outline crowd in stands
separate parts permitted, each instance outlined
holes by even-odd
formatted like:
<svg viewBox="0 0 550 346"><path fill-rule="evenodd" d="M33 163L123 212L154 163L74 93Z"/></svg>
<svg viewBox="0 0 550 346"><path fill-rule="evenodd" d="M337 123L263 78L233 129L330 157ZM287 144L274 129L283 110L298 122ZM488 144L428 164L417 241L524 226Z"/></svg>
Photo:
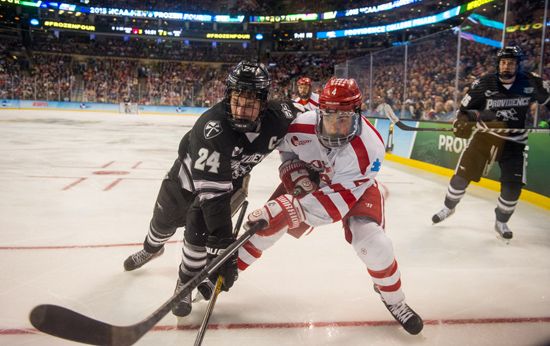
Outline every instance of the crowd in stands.
<svg viewBox="0 0 550 346"><path fill-rule="evenodd" d="M458 69L458 83L456 77L458 47L456 30L448 30L426 38L412 41L408 45L372 52L372 72L370 68L371 50L342 49L337 42L313 41L308 50L290 51L284 49L259 56L255 46L238 43L223 43L213 46L211 42L190 42L140 37L105 36L98 35L92 39L89 35L62 33L56 35L36 34L31 42L24 45L17 37L0 41L0 98L119 103L126 97L137 103L146 105L200 106L209 107L223 98L225 78L229 69L243 57L258 58L268 66L273 80L271 98L287 98L295 96L295 80L302 75L309 75L317 89L338 70L356 79L364 91L366 108L376 115L375 106L382 101L390 103L401 118L420 120L451 121L457 106L473 81L484 73L495 70L495 48L465 39L461 40ZM542 41L540 29L528 31L517 30L506 35L507 44L519 44L525 52L524 70L539 72ZM463 30L497 40L500 33L491 28L470 25ZM545 79L550 79L550 57L543 60L542 71ZM525 13L525 2L511 1L511 7ZM538 119L547 119L550 115L542 108ZM510 24L525 19L523 14L520 19L510 16ZM546 43L544 57L550 56L550 45ZM527 19L535 21L542 14L536 14Z"/></svg>

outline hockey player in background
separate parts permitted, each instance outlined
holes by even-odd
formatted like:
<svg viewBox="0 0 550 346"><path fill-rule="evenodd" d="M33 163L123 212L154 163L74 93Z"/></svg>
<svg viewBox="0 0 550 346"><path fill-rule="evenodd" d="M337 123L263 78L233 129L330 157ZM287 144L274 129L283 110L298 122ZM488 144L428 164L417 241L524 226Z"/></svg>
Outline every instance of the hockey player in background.
<svg viewBox="0 0 550 346"><path fill-rule="evenodd" d="M384 201L375 178L382 164L385 153L385 147L381 136L369 122L360 115L362 96L355 80L331 78L325 86L320 97L320 110L301 113L290 126L288 132L279 148L283 162L278 170L287 192L280 195L249 215L247 227L260 220L268 221L268 226L257 233L239 249L238 265L240 270L244 270L260 257L264 251L270 247L288 231L342 221L345 237L355 250L359 258L365 265L384 304L398 322L411 334L417 334L423 329L423 320L405 302L405 297L401 287L400 273L391 242L384 229Z"/></svg>
<svg viewBox="0 0 550 346"><path fill-rule="evenodd" d="M295 102L302 105L307 110L313 110L319 108L319 95L313 92L311 79L307 77L302 77L297 80L297 91L298 97L295 98L294 101Z"/></svg>
<svg viewBox="0 0 550 346"><path fill-rule="evenodd" d="M124 269L131 272L163 253L165 244L179 227L185 226L183 251L176 291L204 268L209 261L235 241L235 237L232 233L232 215L244 200L246 193L246 178L252 169L274 150L286 133L289 125L296 115L297 110L291 101L279 102L267 100L271 80L264 64L242 61L228 75L224 99L202 114L191 129L180 142L177 159L162 183L155 205L148 233L143 244L143 249L128 257L124 263ZM229 290L237 276L237 253L210 277L214 282L219 274L223 277L223 290ZM178 316L187 316L191 311L191 293L185 296L171 311ZM199 288L209 289L213 284L207 279Z"/></svg>
<svg viewBox="0 0 550 346"><path fill-rule="evenodd" d="M497 73L487 74L474 82L470 90L463 99L453 126L455 136L462 138L471 138L469 144L461 155L454 174L450 181L444 203L444 207L432 217L433 223L439 223L452 215L471 181L479 181L482 175L487 173L493 162L498 161L501 172L500 180L501 184L500 195L497 200L495 230L501 238L508 240L514 236L507 223L515 210L523 186L526 182L525 169L527 165L525 147L528 136L527 132L513 133L493 133L477 132L482 128L525 128L527 112L531 103L535 101L550 108L550 84L534 74L521 72L522 50L516 46L508 46L497 51Z"/></svg>

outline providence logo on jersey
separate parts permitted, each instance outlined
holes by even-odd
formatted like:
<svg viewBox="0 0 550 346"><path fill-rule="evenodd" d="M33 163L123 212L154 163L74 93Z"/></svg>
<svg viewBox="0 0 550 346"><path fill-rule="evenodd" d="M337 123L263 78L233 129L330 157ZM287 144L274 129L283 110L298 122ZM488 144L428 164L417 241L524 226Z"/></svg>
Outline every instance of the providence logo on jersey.
<svg viewBox="0 0 550 346"><path fill-rule="evenodd" d="M524 97L524 98L502 99L495 100L493 99L488 99L486 109L502 108L506 107L521 106L528 106L529 104L530 98L528 97Z"/></svg>
<svg viewBox="0 0 550 346"><path fill-rule="evenodd" d="M223 132L220 121L218 120L212 120L207 123L204 128L204 136L206 139L210 139L215 137Z"/></svg>

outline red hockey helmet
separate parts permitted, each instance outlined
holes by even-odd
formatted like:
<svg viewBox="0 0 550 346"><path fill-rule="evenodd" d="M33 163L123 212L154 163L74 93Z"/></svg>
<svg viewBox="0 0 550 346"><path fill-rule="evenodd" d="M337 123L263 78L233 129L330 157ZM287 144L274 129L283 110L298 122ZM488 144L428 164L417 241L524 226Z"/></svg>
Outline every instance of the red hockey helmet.
<svg viewBox="0 0 550 346"><path fill-rule="evenodd" d="M297 80L297 85L306 85L311 86L311 79L307 77L302 77Z"/></svg>
<svg viewBox="0 0 550 346"><path fill-rule="evenodd" d="M333 77L327 83L323 89L319 99L319 107L317 127L317 135L321 143L326 147L332 148L342 146L350 142L361 131L360 115L362 99L362 95L356 82L354 79L337 78Z"/></svg>
<svg viewBox="0 0 550 346"><path fill-rule="evenodd" d="M354 79L337 78L333 77L325 84L319 99L320 109L331 110L357 111L360 110L362 99L362 95L356 82Z"/></svg>

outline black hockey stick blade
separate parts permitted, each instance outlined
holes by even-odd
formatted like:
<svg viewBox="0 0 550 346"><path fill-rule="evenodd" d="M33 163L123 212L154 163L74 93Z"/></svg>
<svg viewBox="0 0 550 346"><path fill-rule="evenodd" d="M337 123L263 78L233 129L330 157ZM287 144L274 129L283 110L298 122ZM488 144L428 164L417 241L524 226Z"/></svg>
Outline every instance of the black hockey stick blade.
<svg viewBox="0 0 550 346"><path fill-rule="evenodd" d="M98 345L111 345L122 346L134 344L171 310L183 296L187 295L207 277L229 259L233 253L237 250L258 231L267 226L266 221L261 220L249 228L245 233L226 249L223 254L217 257L192 279L183 286L181 290L168 299L162 306L143 320L135 324L127 326L116 326L91 318L64 307L49 304L36 306L30 313L30 322L37 329L48 334L65 339L87 344Z"/></svg>

